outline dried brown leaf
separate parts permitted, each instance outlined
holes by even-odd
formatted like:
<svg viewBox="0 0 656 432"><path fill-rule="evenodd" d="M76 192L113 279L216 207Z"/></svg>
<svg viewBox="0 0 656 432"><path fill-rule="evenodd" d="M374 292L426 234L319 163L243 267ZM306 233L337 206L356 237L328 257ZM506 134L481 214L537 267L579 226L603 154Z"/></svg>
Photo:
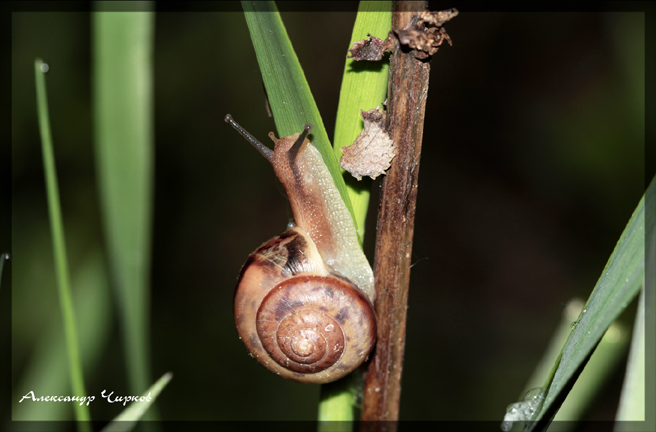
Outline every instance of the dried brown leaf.
<svg viewBox="0 0 656 432"><path fill-rule="evenodd" d="M425 24L431 25L437 27L441 27L445 23L453 18L458 15L459 12L454 8L442 11L434 12L425 11L419 14L419 21Z"/></svg>
<svg viewBox="0 0 656 432"><path fill-rule="evenodd" d="M445 40L451 45L451 39L442 25L459 14L456 9L450 9L445 11L433 12L426 11L419 14L412 24L402 29L394 29L400 43L409 47L415 50L415 57L418 59L425 59L435 54Z"/></svg>
<svg viewBox="0 0 656 432"><path fill-rule="evenodd" d="M356 139L352 145L342 148L343 155L340 161L340 166L354 176L357 180L361 180L362 176L368 176L374 179L385 172L390 166L392 160L397 153L395 144L385 129L385 114L377 109L367 111L360 111L364 122L364 129Z"/></svg>
<svg viewBox="0 0 656 432"><path fill-rule="evenodd" d="M382 59L385 51L390 51L392 47L390 40L390 35L384 41L370 34L368 34L369 39L364 39L361 41L353 42L353 48L349 49L349 54L347 54L347 58L351 58L357 61L363 60L370 61L378 61Z"/></svg>

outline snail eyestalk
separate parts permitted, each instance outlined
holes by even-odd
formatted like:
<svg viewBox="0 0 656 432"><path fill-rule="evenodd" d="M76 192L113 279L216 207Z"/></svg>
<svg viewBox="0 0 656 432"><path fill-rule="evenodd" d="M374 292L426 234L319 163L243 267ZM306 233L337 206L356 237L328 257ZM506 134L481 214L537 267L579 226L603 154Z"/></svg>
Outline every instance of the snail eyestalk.
<svg viewBox="0 0 656 432"><path fill-rule="evenodd" d="M270 162L272 162L273 158L274 151L270 149L263 144L254 137L242 127L234 120L230 114L227 114L224 119L228 123L244 137L248 141Z"/></svg>
<svg viewBox="0 0 656 432"><path fill-rule="evenodd" d="M305 126L303 131L290 149L288 153L290 161L294 160L307 136L313 127L309 122Z"/></svg>

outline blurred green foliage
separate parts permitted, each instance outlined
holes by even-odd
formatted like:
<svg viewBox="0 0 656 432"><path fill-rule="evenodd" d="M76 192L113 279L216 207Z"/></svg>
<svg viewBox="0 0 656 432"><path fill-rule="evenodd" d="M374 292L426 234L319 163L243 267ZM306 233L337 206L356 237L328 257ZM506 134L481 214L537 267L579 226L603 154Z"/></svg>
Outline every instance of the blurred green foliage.
<svg viewBox="0 0 656 432"><path fill-rule="evenodd" d="M130 394L138 395L147 389L151 381L150 364L150 284L154 175L154 95L153 91L154 71L154 39L155 13L150 11L128 12L106 11L113 5L101 2L92 16L92 96L96 173L103 228L113 291L123 340ZM156 419L152 409L148 414L147 419Z"/></svg>

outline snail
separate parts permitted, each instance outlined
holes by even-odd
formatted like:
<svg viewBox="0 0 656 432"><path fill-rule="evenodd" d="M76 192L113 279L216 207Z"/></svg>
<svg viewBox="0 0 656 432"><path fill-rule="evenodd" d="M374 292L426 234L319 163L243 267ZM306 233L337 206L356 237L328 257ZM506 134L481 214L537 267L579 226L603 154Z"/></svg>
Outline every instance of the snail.
<svg viewBox="0 0 656 432"><path fill-rule="evenodd" d="M306 124L302 133L277 139L272 131L269 136L276 144L272 151L239 126L229 114L224 118L259 151L272 165L289 198L294 220L293 227L266 242L250 255L240 271L234 302L235 323L240 337L251 355L269 370L287 379L316 384L332 382L350 373L366 360L374 344L376 335L376 319L372 304L374 300L374 282L372 270L359 244L355 225L318 150L306 139L313 125Z"/></svg>

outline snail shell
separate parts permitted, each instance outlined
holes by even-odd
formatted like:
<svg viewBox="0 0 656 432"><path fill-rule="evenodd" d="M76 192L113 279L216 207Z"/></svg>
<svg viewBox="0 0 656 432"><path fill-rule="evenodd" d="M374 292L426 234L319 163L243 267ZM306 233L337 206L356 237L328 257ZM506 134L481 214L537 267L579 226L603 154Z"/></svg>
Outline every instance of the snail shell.
<svg viewBox="0 0 656 432"><path fill-rule="evenodd" d="M376 334L375 317L371 303L367 297L353 282L324 266L316 247L307 234L301 228L294 228L270 240L251 255L242 269L235 297L235 320L240 337L253 357L270 370L288 379L308 383L323 383L333 381L351 372L361 364L373 346Z"/></svg>

